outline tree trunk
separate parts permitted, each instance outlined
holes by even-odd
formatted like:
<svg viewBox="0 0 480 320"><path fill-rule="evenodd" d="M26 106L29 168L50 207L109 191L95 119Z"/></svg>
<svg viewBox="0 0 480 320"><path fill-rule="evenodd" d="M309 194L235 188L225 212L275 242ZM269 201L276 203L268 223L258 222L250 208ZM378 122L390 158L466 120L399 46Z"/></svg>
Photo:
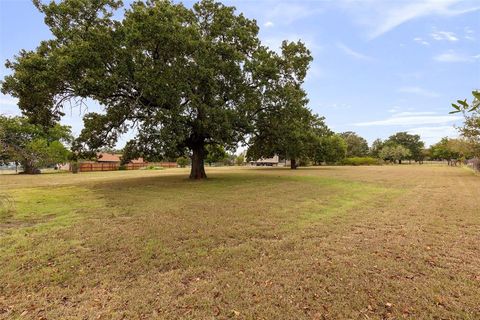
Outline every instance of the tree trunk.
<svg viewBox="0 0 480 320"><path fill-rule="evenodd" d="M191 171L189 178L192 179L206 179L207 177L205 171L204 164L205 152L204 145L200 145L202 146L197 146L193 148L193 154L191 160L192 160Z"/></svg>
<svg viewBox="0 0 480 320"><path fill-rule="evenodd" d="M26 174L35 174L39 173L39 170L29 162L27 161L22 164L23 169L23 173Z"/></svg>
<svg viewBox="0 0 480 320"><path fill-rule="evenodd" d="M290 169L297 169L296 159L294 158L291 159L291 164Z"/></svg>

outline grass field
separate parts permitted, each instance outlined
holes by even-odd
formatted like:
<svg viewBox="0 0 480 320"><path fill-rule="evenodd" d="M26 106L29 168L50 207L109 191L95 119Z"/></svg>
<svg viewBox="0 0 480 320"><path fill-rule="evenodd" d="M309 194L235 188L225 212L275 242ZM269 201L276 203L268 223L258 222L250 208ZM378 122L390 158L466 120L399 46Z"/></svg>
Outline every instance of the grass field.
<svg viewBox="0 0 480 320"><path fill-rule="evenodd" d="M242 169L214 168L208 170L209 181L188 181L185 169L25 176L0 176L0 192L3 196L3 208L0 214L0 319L381 319L480 319L480 177L465 169L442 166L394 166L305 168L293 171L286 169Z"/></svg>

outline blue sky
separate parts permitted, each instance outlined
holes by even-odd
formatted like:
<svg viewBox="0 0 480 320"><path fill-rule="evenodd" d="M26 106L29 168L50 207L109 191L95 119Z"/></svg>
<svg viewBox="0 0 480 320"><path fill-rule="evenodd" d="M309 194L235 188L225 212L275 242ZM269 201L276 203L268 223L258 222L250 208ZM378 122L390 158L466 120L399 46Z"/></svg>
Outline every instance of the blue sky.
<svg viewBox="0 0 480 320"><path fill-rule="evenodd" d="M326 117L327 124L336 132L355 131L371 142L376 138L386 138L399 130L419 134L429 144L434 143L444 136L457 136L454 124L461 125L461 116L449 115L450 103L459 98L470 98L472 89L480 88L480 1L436 0L425 1L377 0L353 1L348 0L330 1L239 1L223 1L235 6L249 18L255 18L260 28L260 37L264 43L276 50L283 39L294 40L303 40L312 51L314 59L305 84L310 101L309 107L315 112ZM43 17L36 10L29 0L0 0L0 60L11 58L21 49L34 49L40 41L50 37L49 31L43 23ZM72 126L75 133L79 133L82 126L81 109L68 110L63 122ZM7 96L0 96L0 112L4 114L20 114L15 100ZM2 64L0 74L1 79L9 72ZM89 102L89 111L99 110L99 106ZM128 136L119 141L120 147Z"/></svg>

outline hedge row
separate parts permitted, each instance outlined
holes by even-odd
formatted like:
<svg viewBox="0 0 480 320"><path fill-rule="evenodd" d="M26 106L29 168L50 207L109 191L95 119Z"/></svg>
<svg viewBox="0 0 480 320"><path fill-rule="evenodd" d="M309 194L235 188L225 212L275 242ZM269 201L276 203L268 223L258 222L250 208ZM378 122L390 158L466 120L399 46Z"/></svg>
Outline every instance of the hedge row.
<svg viewBox="0 0 480 320"><path fill-rule="evenodd" d="M381 164L379 159L374 158L370 157L350 157L352 158L347 158L341 161L341 164L344 165L360 166L361 165L377 165Z"/></svg>

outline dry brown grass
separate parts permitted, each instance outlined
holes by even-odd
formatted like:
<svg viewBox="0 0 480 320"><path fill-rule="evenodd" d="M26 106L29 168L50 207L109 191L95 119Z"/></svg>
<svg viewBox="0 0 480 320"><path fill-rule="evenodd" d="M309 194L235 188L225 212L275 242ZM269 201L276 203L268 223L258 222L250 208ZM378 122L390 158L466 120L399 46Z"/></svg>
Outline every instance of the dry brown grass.
<svg viewBox="0 0 480 320"><path fill-rule="evenodd" d="M279 169L211 169L209 181L192 182L185 179L185 170L105 172L74 175L4 176L0 178L0 192L6 192L15 200L15 210L0 220L0 318L51 319L339 319L378 319L387 318L434 319L479 319L480 313L480 178L461 168L409 166L307 168L294 171Z"/></svg>

